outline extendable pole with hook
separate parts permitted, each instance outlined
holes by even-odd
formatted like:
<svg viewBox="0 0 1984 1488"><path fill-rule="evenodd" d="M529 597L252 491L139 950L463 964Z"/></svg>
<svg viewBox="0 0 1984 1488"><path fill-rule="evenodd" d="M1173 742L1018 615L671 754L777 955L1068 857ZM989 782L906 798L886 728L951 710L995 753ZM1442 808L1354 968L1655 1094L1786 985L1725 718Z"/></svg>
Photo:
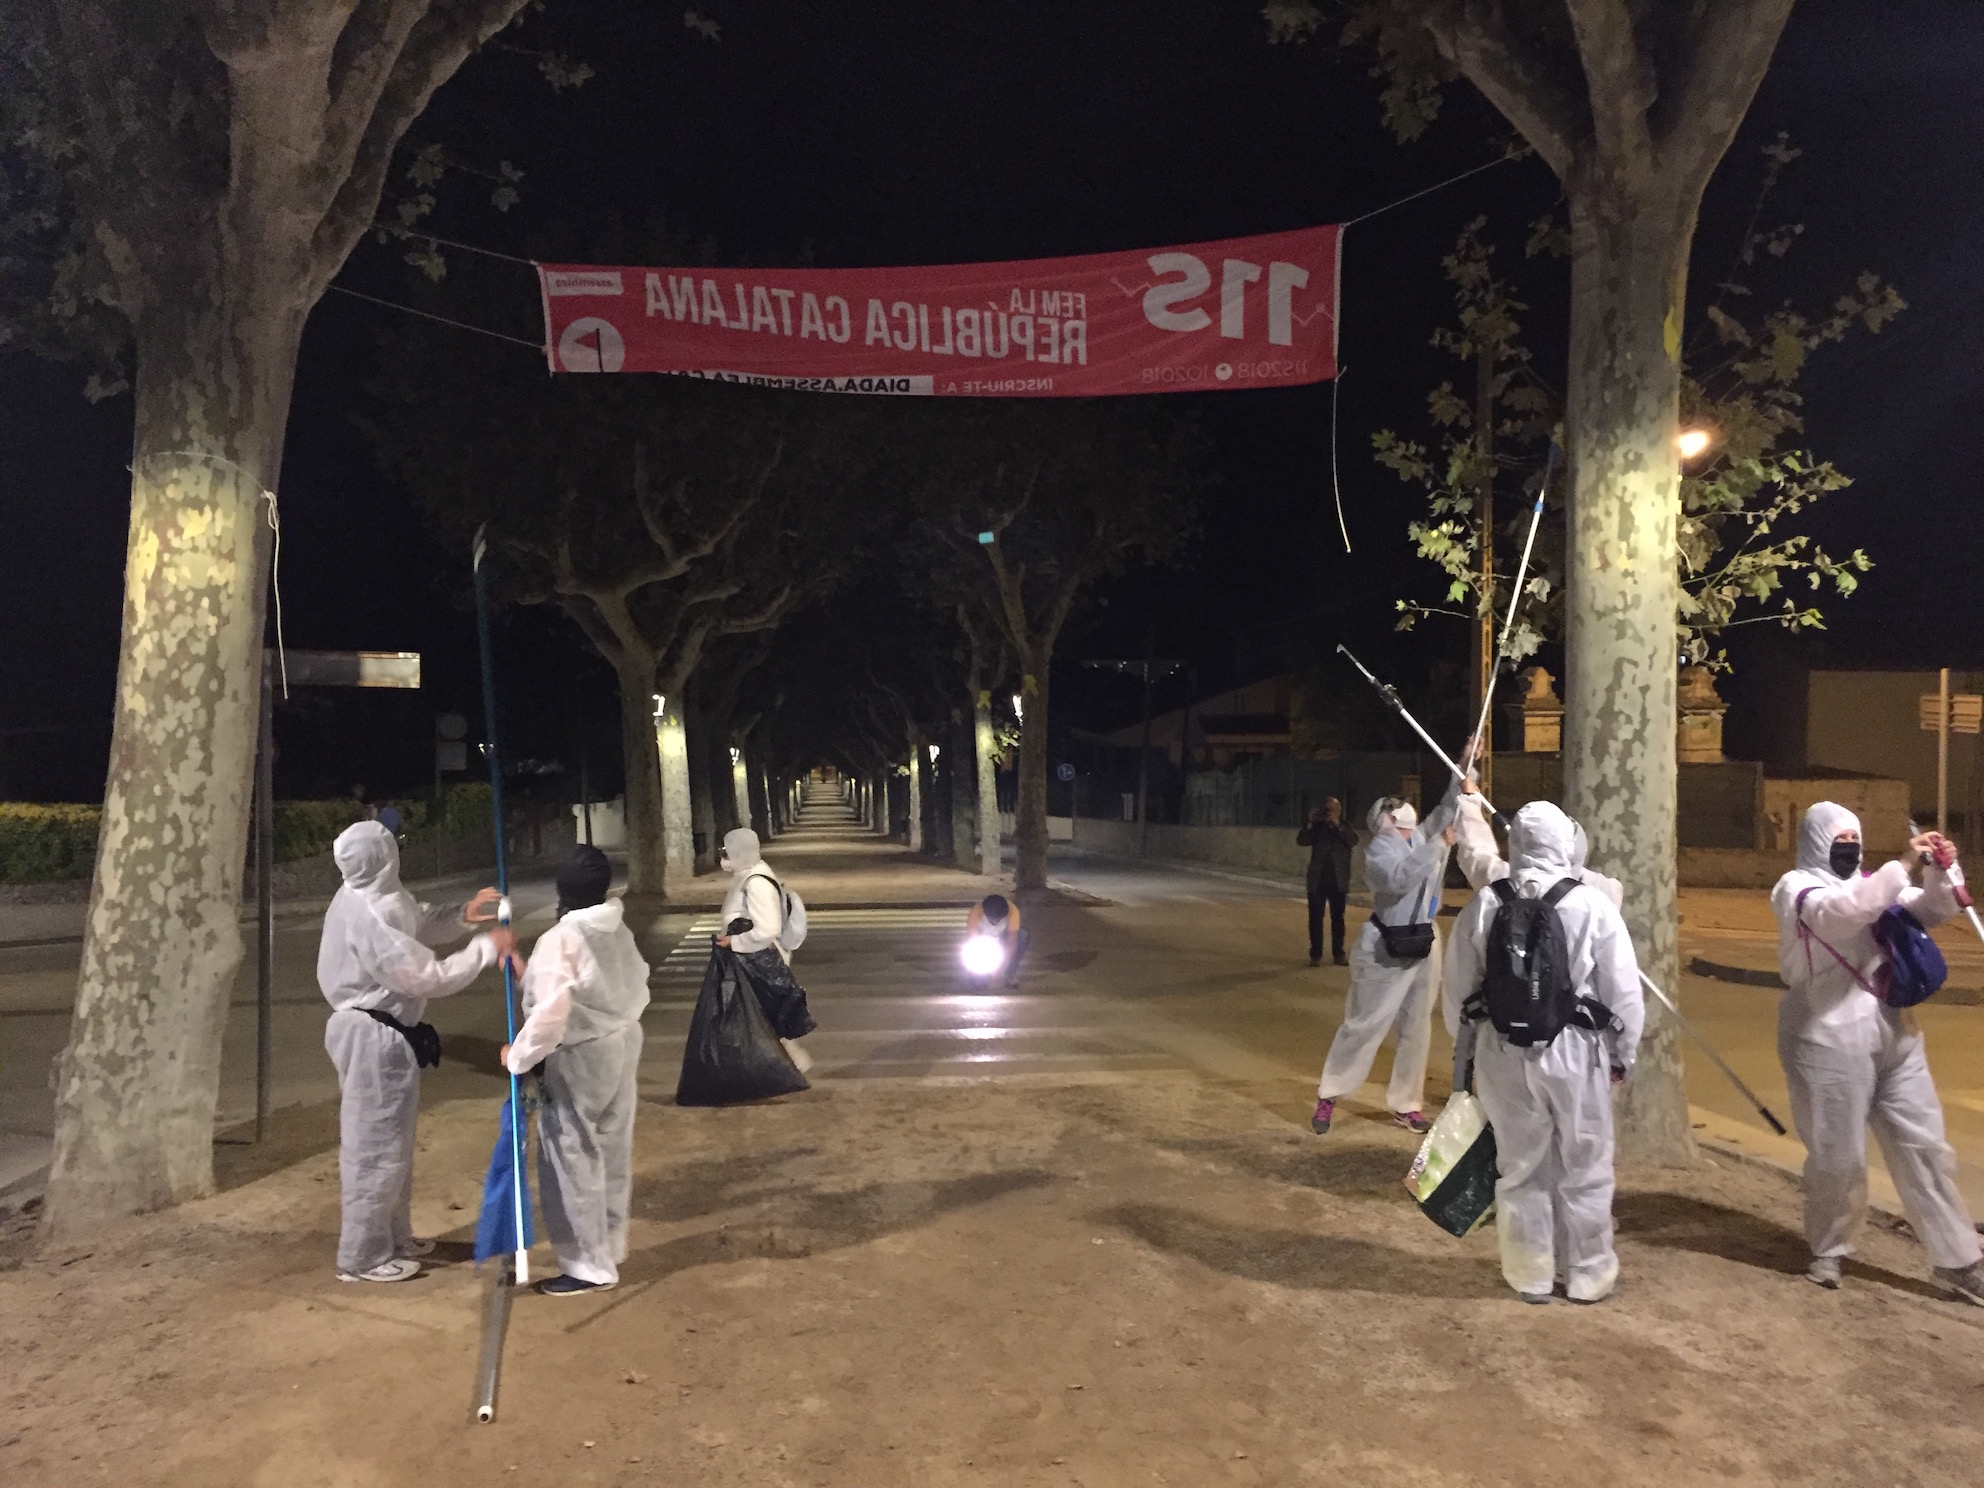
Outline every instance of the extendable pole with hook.
<svg viewBox="0 0 1984 1488"><path fill-rule="evenodd" d="M1466 778L1462 768L1438 744L1404 705L1393 688L1379 680L1346 646L1339 644L1336 648L1371 684L1385 702L1419 738L1440 762L1445 765L1458 781ZM1480 798L1489 811L1497 826L1507 829L1507 821L1484 794Z"/></svg>
<svg viewBox="0 0 1984 1488"><path fill-rule="evenodd" d="M1507 660L1509 643L1522 595L1547 492L1559 455L1559 447L1554 440L1550 444L1544 473L1538 487L1523 551L1494 658L1494 669L1484 681L1481 712L1468 746L1465 762L1470 769L1479 756L1489 722L1494 690L1503 662ZM1492 534L1484 532L1481 541L1492 542Z"/></svg>

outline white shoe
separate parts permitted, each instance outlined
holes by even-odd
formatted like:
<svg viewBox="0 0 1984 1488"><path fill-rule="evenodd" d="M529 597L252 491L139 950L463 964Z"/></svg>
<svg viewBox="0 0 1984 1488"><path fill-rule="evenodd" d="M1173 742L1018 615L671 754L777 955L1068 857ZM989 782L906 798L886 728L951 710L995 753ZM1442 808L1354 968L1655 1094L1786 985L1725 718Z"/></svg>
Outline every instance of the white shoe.
<svg viewBox="0 0 1984 1488"><path fill-rule="evenodd" d="M1814 1257L1804 1274L1807 1280L1827 1290L1835 1290L1840 1287L1842 1271L1841 1258L1836 1256Z"/></svg>
<svg viewBox="0 0 1984 1488"><path fill-rule="evenodd" d="M410 1280L419 1274L422 1268L418 1260L400 1258L394 1258L361 1273L338 1271L338 1279L342 1282L396 1283Z"/></svg>
<svg viewBox="0 0 1984 1488"><path fill-rule="evenodd" d="M781 1039L781 1043L795 1067L802 1075L813 1067L814 1061L808 1052L795 1040Z"/></svg>
<svg viewBox="0 0 1984 1488"><path fill-rule="evenodd" d="M410 1237L396 1245L395 1256L402 1259L424 1258L435 1251L437 1242L430 1238Z"/></svg>

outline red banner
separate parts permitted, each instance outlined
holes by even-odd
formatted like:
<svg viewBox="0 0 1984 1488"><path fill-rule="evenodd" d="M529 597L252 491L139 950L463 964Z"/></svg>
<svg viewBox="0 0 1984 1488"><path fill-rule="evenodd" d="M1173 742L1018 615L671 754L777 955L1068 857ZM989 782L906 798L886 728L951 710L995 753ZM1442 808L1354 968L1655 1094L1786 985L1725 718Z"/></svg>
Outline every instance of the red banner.
<svg viewBox="0 0 1984 1488"><path fill-rule="evenodd" d="M973 396L1088 396L1298 385L1335 376L1340 229L1332 226L1155 250L959 266L829 270L741 270L540 265L548 358L554 372L663 372L814 391Z"/></svg>

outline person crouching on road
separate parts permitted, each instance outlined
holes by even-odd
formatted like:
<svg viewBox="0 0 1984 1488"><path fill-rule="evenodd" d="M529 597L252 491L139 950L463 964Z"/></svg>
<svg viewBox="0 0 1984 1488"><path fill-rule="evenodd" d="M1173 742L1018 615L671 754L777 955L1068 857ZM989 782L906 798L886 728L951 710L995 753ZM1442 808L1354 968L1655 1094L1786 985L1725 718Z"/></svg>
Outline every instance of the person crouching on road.
<svg viewBox="0 0 1984 1488"><path fill-rule="evenodd" d="M1500 1175L1496 1189L1496 1220L1503 1277L1525 1302L1547 1303L1559 1278L1573 1302L1594 1303L1612 1294L1619 1272L1613 1241L1614 1142L1610 1086L1623 1082L1635 1060L1645 1020L1638 965L1623 917L1604 890L1581 880L1576 826L1557 806L1534 801L1516 813L1509 835L1509 872L1476 896L1460 918L1446 956L1443 1008L1448 1028L1460 1039L1463 1018L1475 1021L1474 1088L1494 1131ZM1526 913L1556 916L1567 1021L1538 1041L1502 1024L1490 964L1524 949L1513 940L1490 954L1497 917L1515 914L1517 899L1544 902ZM1542 927L1521 939L1528 947L1527 990L1549 977L1534 964L1552 937Z"/></svg>
<svg viewBox="0 0 1984 1488"><path fill-rule="evenodd" d="M1001 895L988 896L969 911L966 924L967 938L982 935L996 938L1004 954L1003 964L993 974L1003 971L1005 987L1017 986L1021 962L1030 942L1030 932L1023 927L1020 908Z"/></svg>
<svg viewBox="0 0 1984 1488"><path fill-rule="evenodd" d="M1984 1306L1984 1273L1977 1231L1956 1183L1956 1157L1945 1137L1943 1113L1926 1058L1925 1039L1911 1010L1888 1007L1873 991L1884 955L1872 931L1885 910L1899 906L1928 929L1959 912L1948 878L1934 859L1954 849L1936 832L1917 836L1909 846L1931 860L1917 888L1905 863L1893 860L1871 875L1861 873L1862 835L1858 817L1833 802L1811 805L1801 824L1796 865L1773 888L1771 903L1780 925L1780 970L1787 989L1780 1004L1778 1043L1796 1129L1808 1152L1803 1176L1805 1233L1813 1257L1806 1276L1821 1287L1835 1289L1867 1205L1866 1136L1871 1124L1908 1218L1929 1254L1936 1284L1964 1300Z"/></svg>
<svg viewBox="0 0 1984 1488"><path fill-rule="evenodd" d="M1306 873L1310 966L1321 965L1325 914L1329 920L1333 964L1345 966L1345 916L1353 850L1358 836L1344 823L1341 800L1330 796L1308 818L1296 836L1297 845L1312 849Z"/></svg>
<svg viewBox="0 0 1984 1488"><path fill-rule="evenodd" d="M1363 1085L1387 1032L1398 1034L1386 1099L1396 1125L1421 1133L1430 1127L1422 1112L1424 1080L1431 1039L1431 1018L1438 987L1439 945L1433 922L1439 905L1456 795L1452 789L1423 824L1410 804L1392 797L1374 803L1366 820L1373 837L1366 851L1365 877L1373 898L1372 914L1360 932L1350 957L1349 991L1343 1021L1332 1041L1320 1079L1311 1128L1320 1135L1331 1130L1336 1100Z"/></svg>
<svg viewBox="0 0 1984 1488"><path fill-rule="evenodd" d="M522 1075L541 1065L539 1172L546 1224L563 1273L538 1285L543 1295L571 1296L614 1287L626 1249L638 1067L643 1041L641 1015L649 1001L647 966L624 919L622 901L606 897L612 870L603 852L582 844L557 874L559 919L534 946L522 983L523 1024L500 1058L509 1073Z"/></svg>
<svg viewBox="0 0 1984 1488"><path fill-rule="evenodd" d="M317 965L319 986L332 1008L324 1043L341 1081L340 1156L342 1215L337 1264L340 1281L399 1282L413 1277L435 1242L413 1236L410 1213L420 1068L439 1063L439 1036L423 1020L427 1001L459 992L515 948L509 929L494 928L443 960L431 950L492 919L498 891L486 887L467 902L433 907L418 903L400 884L398 845L387 826L365 820L345 829L333 844L333 855L344 881L326 912Z"/></svg>
<svg viewBox="0 0 1984 1488"><path fill-rule="evenodd" d="M716 944L733 950L751 982L767 1018L796 1068L803 1074L812 1067L812 1058L797 1042L816 1027L805 1002L807 997L790 972L790 953L782 942L785 925L785 892L782 884L763 861L759 838L750 828L739 828L726 833L718 866L733 877L719 914L725 929Z"/></svg>

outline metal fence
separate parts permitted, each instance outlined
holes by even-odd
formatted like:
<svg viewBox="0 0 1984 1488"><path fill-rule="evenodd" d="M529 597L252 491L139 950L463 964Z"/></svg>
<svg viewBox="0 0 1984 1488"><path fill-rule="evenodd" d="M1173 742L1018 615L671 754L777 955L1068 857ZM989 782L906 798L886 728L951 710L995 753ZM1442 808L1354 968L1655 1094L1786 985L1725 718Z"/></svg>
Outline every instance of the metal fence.
<svg viewBox="0 0 1984 1488"><path fill-rule="evenodd" d="M1186 778L1183 817L1187 825L1300 827L1308 812L1333 795L1344 803L1346 820L1356 824L1374 799L1410 788L1420 773L1420 756L1409 752L1344 752L1329 758L1310 760L1287 758L1254 760L1223 771L1196 773Z"/></svg>

